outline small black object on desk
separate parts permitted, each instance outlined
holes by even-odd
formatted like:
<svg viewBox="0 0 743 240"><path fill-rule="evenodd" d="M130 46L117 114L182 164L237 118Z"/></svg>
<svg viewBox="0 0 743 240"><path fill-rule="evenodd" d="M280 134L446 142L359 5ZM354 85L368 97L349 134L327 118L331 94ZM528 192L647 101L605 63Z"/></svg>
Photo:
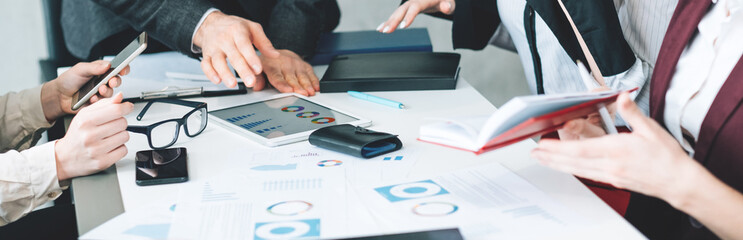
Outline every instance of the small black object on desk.
<svg viewBox="0 0 743 240"><path fill-rule="evenodd" d="M382 132L378 132L366 129L362 127L358 127L348 124L341 124L322 128L317 130L310 134L309 139L310 144L323 148L363 158L370 158L401 149L402 144L396 135Z"/></svg>

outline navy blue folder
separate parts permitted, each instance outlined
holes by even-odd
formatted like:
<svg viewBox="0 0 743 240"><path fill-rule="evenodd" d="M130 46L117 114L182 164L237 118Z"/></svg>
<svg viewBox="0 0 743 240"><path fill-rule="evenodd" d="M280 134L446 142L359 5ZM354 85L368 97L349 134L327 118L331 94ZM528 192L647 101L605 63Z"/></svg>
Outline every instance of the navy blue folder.
<svg viewBox="0 0 743 240"><path fill-rule="evenodd" d="M314 57L308 62L312 65L322 65L329 64L335 55L341 55L363 53L392 52L409 52L413 51L428 52L433 52L431 41L428 32L425 28L412 28L408 29L397 30L390 34L380 33L372 30L368 31L341 32L327 33L320 36Z"/></svg>

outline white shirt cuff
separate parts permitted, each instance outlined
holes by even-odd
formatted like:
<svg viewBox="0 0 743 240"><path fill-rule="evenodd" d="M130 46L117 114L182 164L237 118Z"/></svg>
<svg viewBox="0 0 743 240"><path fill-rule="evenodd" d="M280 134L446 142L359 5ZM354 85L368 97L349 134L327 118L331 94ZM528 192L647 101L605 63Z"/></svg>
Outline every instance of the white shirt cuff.
<svg viewBox="0 0 743 240"><path fill-rule="evenodd" d="M202 53L201 52L201 48L195 45L194 43L194 39L197 32L209 14L216 11L221 11L218 9L214 8L210 8L204 13L194 29L192 36L191 47L191 51L196 54Z"/></svg>

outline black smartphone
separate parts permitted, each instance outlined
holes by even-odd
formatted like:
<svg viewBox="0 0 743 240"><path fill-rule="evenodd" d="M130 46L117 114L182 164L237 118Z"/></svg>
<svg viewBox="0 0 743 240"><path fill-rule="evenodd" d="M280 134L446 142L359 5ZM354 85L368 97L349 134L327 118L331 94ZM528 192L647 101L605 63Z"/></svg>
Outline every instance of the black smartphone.
<svg viewBox="0 0 743 240"><path fill-rule="evenodd" d="M73 105L71 106L72 110L76 110L83 106L91 97L97 93L99 88L105 84L107 84L110 79L120 73L129 63L146 49L147 45L147 33L143 32L119 53L114 58L111 62L111 68L104 74L94 77L81 87L73 96Z"/></svg>
<svg viewBox="0 0 743 240"><path fill-rule="evenodd" d="M140 151L136 153L135 161L136 173L136 184L142 186L184 182L188 180L187 161L187 153L186 148L167 148L169 149L151 150Z"/></svg>

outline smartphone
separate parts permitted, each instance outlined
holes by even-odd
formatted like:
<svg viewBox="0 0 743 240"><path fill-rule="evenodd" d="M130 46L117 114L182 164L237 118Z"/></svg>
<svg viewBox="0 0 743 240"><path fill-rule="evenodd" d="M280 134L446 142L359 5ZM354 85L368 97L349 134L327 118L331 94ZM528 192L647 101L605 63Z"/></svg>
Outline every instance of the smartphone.
<svg viewBox="0 0 743 240"><path fill-rule="evenodd" d="M97 93L99 88L105 84L107 84L110 79L120 73L132 60L146 49L147 45L147 36L146 32L143 32L133 41L129 44L120 52L119 52L111 62L111 68L106 73L94 77L82 86L73 96L73 101L72 110L76 110L83 106L91 97Z"/></svg>
<svg viewBox="0 0 743 240"><path fill-rule="evenodd" d="M186 148L167 148L169 149L151 150L140 151L136 153L135 161L136 173L136 184L140 186L144 186L161 184L176 183L188 181L187 160L187 153Z"/></svg>

